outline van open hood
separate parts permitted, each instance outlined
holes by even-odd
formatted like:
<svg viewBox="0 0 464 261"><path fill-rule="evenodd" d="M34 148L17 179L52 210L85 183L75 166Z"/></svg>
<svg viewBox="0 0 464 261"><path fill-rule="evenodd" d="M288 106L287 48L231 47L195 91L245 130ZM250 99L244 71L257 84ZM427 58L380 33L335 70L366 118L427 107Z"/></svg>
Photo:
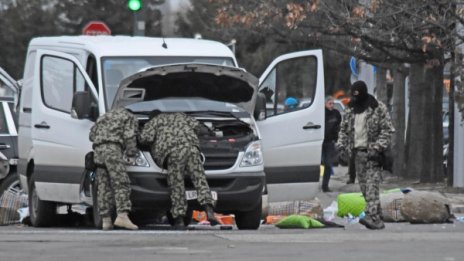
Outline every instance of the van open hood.
<svg viewBox="0 0 464 261"><path fill-rule="evenodd" d="M156 67L152 67L128 77L122 80L111 108L125 106L135 103L171 97L200 97L218 101L233 103L252 114L254 109L257 92L258 80L256 77L242 69L217 65L203 64L190 64L176 64Z"/></svg>

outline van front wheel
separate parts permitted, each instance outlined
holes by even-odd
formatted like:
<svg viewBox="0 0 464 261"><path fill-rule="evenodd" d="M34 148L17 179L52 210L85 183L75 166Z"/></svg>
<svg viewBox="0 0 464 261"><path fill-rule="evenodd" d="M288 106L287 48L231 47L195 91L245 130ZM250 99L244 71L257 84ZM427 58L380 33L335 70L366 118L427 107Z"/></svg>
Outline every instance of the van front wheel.
<svg viewBox="0 0 464 261"><path fill-rule="evenodd" d="M45 227L50 226L56 223L57 214L56 210L57 206L55 202L48 201L44 201L39 198L37 192L35 185L35 180L33 175L29 182L29 191L28 198L30 217L31 224L35 227Z"/></svg>
<svg viewBox="0 0 464 261"><path fill-rule="evenodd" d="M235 221L238 228L238 229L243 230L255 230L259 228L261 220L262 208L262 199L260 196L260 199L255 208L249 211L235 213Z"/></svg>

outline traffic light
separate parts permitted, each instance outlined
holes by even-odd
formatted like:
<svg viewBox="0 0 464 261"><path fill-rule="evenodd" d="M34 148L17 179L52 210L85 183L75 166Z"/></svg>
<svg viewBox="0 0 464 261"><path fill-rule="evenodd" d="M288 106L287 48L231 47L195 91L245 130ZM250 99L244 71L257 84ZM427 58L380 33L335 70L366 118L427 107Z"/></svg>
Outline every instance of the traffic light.
<svg viewBox="0 0 464 261"><path fill-rule="evenodd" d="M130 10L134 12L135 12L139 11L142 7L142 0L128 0L127 5Z"/></svg>

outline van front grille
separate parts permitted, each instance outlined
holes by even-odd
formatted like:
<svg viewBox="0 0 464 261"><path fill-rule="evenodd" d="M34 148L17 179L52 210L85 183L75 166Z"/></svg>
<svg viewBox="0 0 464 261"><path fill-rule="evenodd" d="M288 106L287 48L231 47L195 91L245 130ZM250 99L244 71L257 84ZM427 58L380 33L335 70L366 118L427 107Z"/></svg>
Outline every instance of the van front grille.
<svg viewBox="0 0 464 261"><path fill-rule="evenodd" d="M217 148L209 148L207 149L202 149L202 153L203 153L205 157L204 168L206 170L218 170L231 168L235 163L237 159L238 155L238 151L234 150Z"/></svg>

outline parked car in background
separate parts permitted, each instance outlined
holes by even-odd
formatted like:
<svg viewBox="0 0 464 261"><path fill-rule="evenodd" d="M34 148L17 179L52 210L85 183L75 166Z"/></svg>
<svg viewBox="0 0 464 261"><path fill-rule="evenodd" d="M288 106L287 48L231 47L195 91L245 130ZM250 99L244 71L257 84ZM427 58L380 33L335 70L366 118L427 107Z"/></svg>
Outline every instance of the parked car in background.
<svg viewBox="0 0 464 261"><path fill-rule="evenodd" d="M0 198L6 190L10 190L19 193L21 189L17 172L17 161L18 157L17 142L17 119L14 107L14 102L13 98L8 98L0 97L0 153L4 156L3 160L7 162L9 166L9 171L0 174Z"/></svg>

